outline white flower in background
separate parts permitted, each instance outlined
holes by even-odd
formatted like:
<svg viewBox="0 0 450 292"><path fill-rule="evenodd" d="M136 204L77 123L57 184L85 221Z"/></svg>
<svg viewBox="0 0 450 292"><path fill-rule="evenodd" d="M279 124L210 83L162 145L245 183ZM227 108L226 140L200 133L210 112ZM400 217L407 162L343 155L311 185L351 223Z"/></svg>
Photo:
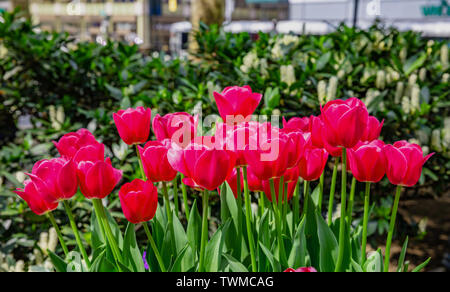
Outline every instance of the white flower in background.
<svg viewBox="0 0 450 292"><path fill-rule="evenodd" d="M279 59L283 57L289 51L285 51L284 47L288 47L291 45L295 45L299 42L299 37L294 35L284 35L284 36L277 38L277 39L271 51L272 58L275 59Z"/></svg>
<svg viewBox="0 0 450 292"><path fill-rule="evenodd" d="M17 171L15 174L16 179L19 183L23 183L26 178L26 177L25 173L21 171Z"/></svg>
<svg viewBox="0 0 450 292"><path fill-rule="evenodd" d="M448 46L445 42L441 47L440 54L440 58L442 65L443 69L445 70L447 69L449 65L449 61Z"/></svg>
<svg viewBox="0 0 450 292"><path fill-rule="evenodd" d="M44 254L47 255L48 244L49 234L47 232L44 232L40 233L40 238L38 244L38 245Z"/></svg>
<svg viewBox="0 0 450 292"><path fill-rule="evenodd" d="M35 248L34 250L33 248L33 253L35 260L35 264L38 265L42 264L43 262L43 256L41 252L39 252L41 251Z"/></svg>
<svg viewBox="0 0 450 292"><path fill-rule="evenodd" d="M128 146L121 140L120 140L119 144L113 144L112 147L112 151L115 156L120 160L122 161L126 158L128 150Z"/></svg>
<svg viewBox="0 0 450 292"><path fill-rule="evenodd" d="M425 145L426 146L422 146L422 149L423 153L425 156L429 154L430 152L430 148L429 147Z"/></svg>
<svg viewBox="0 0 450 292"><path fill-rule="evenodd" d="M428 144L429 142L430 137L427 131L423 130L417 130L416 132L415 130L415 135L422 145Z"/></svg>
<svg viewBox="0 0 450 292"><path fill-rule="evenodd" d="M380 91L376 90L371 88L367 91L366 96L364 100L365 105L368 106L369 106L376 97L380 95Z"/></svg>
<svg viewBox="0 0 450 292"><path fill-rule="evenodd" d="M413 88L416 85L417 81L417 74L411 74L408 80L408 83L406 89L405 95L410 96Z"/></svg>
<svg viewBox="0 0 450 292"><path fill-rule="evenodd" d="M338 78L336 76L332 76L329 81L328 85L327 92L326 96L327 102L335 99L336 95L338 82Z"/></svg>
<svg viewBox="0 0 450 292"><path fill-rule="evenodd" d="M243 65L241 65L240 69L245 73L249 73L249 71L253 68L257 68L259 65L259 60L256 52L255 51L251 51L245 55L243 59Z"/></svg>
<svg viewBox="0 0 450 292"><path fill-rule="evenodd" d="M382 70L378 70L377 73L376 78L376 82L375 84L378 89L384 89L386 84L386 76L384 71Z"/></svg>
<svg viewBox="0 0 450 292"><path fill-rule="evenodd" d="M450 74L448 73L444 73L442 77L442 83L448 83L450 79Z"/></svg>
<svg viewBox="0 0 450 292"><path fill-rule="evenodd" d="M24 272L25 264L23 260L18 260L16 263L14 270L14 272Z"/></svg>
<svg viewBox="0 0 450 292"><path fill-rule="evenodd" d="M411 110L410 101L409 97L407 96L403 96L401 104L403 112L406 114L409 114Z"/></svg>
<svg viewBox="0 0 450 292"><path fill-rule="evenodd" d="M276 116L280 116L281 115L281 111L279 109L275 109L272 111L272 115Z"/></svg>
<svg viewBox="0 0 450 292"><path fill-rule="evenodd" d="M442 150L441 133L442 132L438 129L436 129L432 131L431 138L431 145L432 149L437 150L435 151L441 152Z"/></svg>
<svg viewBox="0 0 450 292"><path fill-rule="evenodd" d="M259 64L260 62L260 74L264 77L268 77L269 75L268 68L268 64L267 59L263 58L261 58Z"/></svg>
<svg viewBox="0 0 450 292"><path fill-rule="evenodd" d="M57 109L54 105L50 105L52 106L49 106L49 115L51 124L53 129L58 130L60 130L65 118L64 108L62 106L58 106Z"/></svg>
<svg viewBox="0 0 450 292"><path fill-rule="evenodd" d="M412 144L416 144L420 146L421 145L419 140L418 140L415 138L411 138L407 141Z"/></svg>
<svg viewBox="0 0 450 292"><path fill-rule="evenodd" d="M391 70L389 74L390 80L391 81L395 81L399 80L400 76L400 75L397 71L393 70L392 71Z"/></svg>
<svg viewBox="0 0 450 292"><path fill-rule="evenodd" d="M0 45L0 58L1 58L5 57L8 51L3 45Z"/></svg>
<svg viewBox="0 0 450 292"><path fill-rule="evenodd" d="M446 117L444 120L444 127L442 130L443 134L442 135L443 139L442 142L443 146L447 149L450 149L450 117Z"/></svg>
<svg viewBox="0 0 450 292"><path fill-rule="evenodd" d="M394 102L396 103L394 104L399 104L403 95L404 89L404 83L402 82L398 82L396 86L395 98Z"/></svg>
<svg viewBox="0 0 450 292"><path fill-rule="evenodd" d="M434 44L434 40L428 40L427 45L427 47L432 47Z"/></svg>
<svg viewBox="0 0 450 292"><path fill-rule="evenodd" d="M296 80L295 73L293 65L282 65L280 68L280 76L281 82L285 82L288 86L291 86Z"/></svg>
<svg viewBox="0 0 450 292"><path fill-rule="evenodd" d="M338 71L337 75L338 79L341 79L345 77L345 71L341 69L341 70Z"/></svg>
<svg viewBox="0 0 450 292"><path fill-rule="evenodd" d="M293 44L297 44L299 40L299 37L295 35L284 35L281 39L281 43L286 46Z"/></svg>
<svg viewBox="0 0 450 292"><path fill-rule="evenodd" d="M423 82L426 80L426 75L427 73L426 68L421 68L419 71L419 80Z"/></svg>
<svg viewBox="0 0 450 292"><path fill-rule="evenodd" d="M419 110L420 110L420 88L418 85L414 85L411 91L411 105L410 103L411 108L411 112L413 113Z"/></svg>
<svg viewBox="0 0 450 292"><path fill-rule="evenodd" d="M326 101L325 99L326 95L327 82L324 80L320 80L318 83L317 88L317 92L319 101L321 105L324 105Z"/></svg>
<svg viewBox="0 0 450 292"><path fill-rule="evenodd" d="M55 251L58 243L58 238L56 230L53 227L49 229L49 236L47 245L47 249L53 252Z"/></svg>
<svg viewBox="0 0 450 292"><path fill-rule="evenodd" d="M407 57L407 47L405 46L400 50L399 55L399 57L402 62L406 62L405 61Z"/></svg>
<svg viewBox="0 0 450 292"><path fill-rule="evenodd" d="M283 55L281 47L279 44L275 44L273 48L271 50L271 54L272 58L276 60L280 59Z"/></svg>

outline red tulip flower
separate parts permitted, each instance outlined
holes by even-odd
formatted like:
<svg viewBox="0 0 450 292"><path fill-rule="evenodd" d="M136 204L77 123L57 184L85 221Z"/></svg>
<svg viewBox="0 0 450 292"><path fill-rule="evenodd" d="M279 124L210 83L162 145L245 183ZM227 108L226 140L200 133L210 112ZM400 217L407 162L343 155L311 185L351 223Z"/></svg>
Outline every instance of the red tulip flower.
<svg viewBox="0 0 450 292"><path fill-rule="evenodd" d="M269 180L265 180L263 181L262 182L263 190L266 195L266 196L271 203L272 201L272 195L271 191L270 182ZM289 201L293 197L293 193L297 184L297 180L289 182L288 181L287 196L287 200ZM274 186L276 198L276 199L278 203L279 197L279 190L280 178L275 178L274 181ZM286 186L284 181L282 188L282 202L284 202L284 194L286 190L285 188Z"/></svg>
<svg viewBox="0 0 450 292"><path fill-rule="evenodd" d="M75 132L68 133L62 136L58 142L53 141L53 143L62 157L68 159L70 159L74 157L78 150L86 146L92 145L96 146L101 143L96 141L94 135L86 129L82 128Z"/></svg>
<svg viewBox="0 0 450 292"><path fill-rule="evenodd" d="M33 166L32 173L28 174L34 186L42 195L46 201L55 202L72 198L75 194L78 188L78 184L76 172L76 164L71 160L68 161L62 158L55 158L50 160L43 160L39 161Z"/></svg>
<svg viewBox="0 0 450 292"><path fill-rule="evenodd" d="M299 169L299 175L305 180L310 181L317 180L321 175L325 167L328 157L328 153L325 149L319 148L307 148L304 153L298 165Z"/></svg>
<svg viewBox="0 0 450 292"><path fill-rule="evenodd" d="M86 198L91 199L95 198L102 199L110 194L120 180L122 176L122 171L112 167L111 162L109 158L104 161L81 161L78 165L77 174L80 185L80 189L83 194Z"/></svg>
<svg viewBox="0 0 450 292"><path fill-rule="evenodd" d="M294 117L286 121L284 117L283 118L283 127L282 131L286 133L293 132L297 132L299 131L304 132L308 132L310 128L310 119L307 117L301 117L303 118L298 117Z"/></svg>
<svg viewBox="0 0 450 292"><path fill-rule="evenodd" d="M30 180L26 180L24 183L24 189L17 188L15 192L20 197L27 202L28 205L33 212L38 215L42 215L48 212L55 210L58 206L58 202L46 200L46 194L37 188L35 184Z"/></svg>
<svg viewBox="0 0 450 292"><path fill-rule="evenodd" d="M284 271L285 272L317 272L317 270L313 267L302 267L295 269L289 268Z"/></svg>
<svg viewBox="0 0 450 292"><path fill-rule="evenodd" d="M310 119L311 144L313 147L320 148L324 148L331 156L336 157L341 157L342 155L342 149L341 147L337 147L330 145L324 137L324 129L325 125L320 116L319 117L313 116L311 116Z"/></svg>
<svg viewBox="0 0 450 292"><path fill-rule="evenodd" d="M125 143L129 145L145 143L148 139L150 131L151 119L151 109L142 107L137 107L136 109L130 108L124 110L120 110L116 113L113 114L113 118L120 136Z"/></svg>
<svg viewBox="0 0 450 292"><path fill-rule="evenodd" d="M157 189L150 180L144 181L140 179L134 179L131 183L127 183L122 186L119 191L119 197L124 215L130 223L135 224L148 221L152 219L156 213L158 202L158 196Z"/></svg>
<svg viewBox="0 0 450 292"><path fill-rule="evenodd" d="M373 116L369 116L367 126L362 137L361 136L361 141L370 141L368 142L375 140L379 138L384 121L384 120L380 123L377 118Z"/></svg>
<svg viewBox="0 0 450 292"><path fill-rule="evenodd" d="M363 182L379 182L383 177L385 173L385 158L383 149L384 143L379 140L375 140L371 142L361 143L356 150L356 146L352 149L348 149L348 161L347 165L349 165L351 171L354 176L358 181Z"/></svg>
<svg viewBox="0 0 450 292"><path fill-rule="evenodd" d="M234 86L230 87L226 87L221 94L216 92L213 93L220 115L223 121L226 122L228 117L230 118L233 124L245 121L249 121L252 115L261 101L262 94L252 92L252 89L248 86L238 87L240 86Z"/></svg>
<svg viewBox="0 0 450 292"><path fill-rule="evenodd" d="M279 138L270 138L265 141L259 141L259 144L256 150L249 150L245 152L245 158L255 176L262 180L268 180L272 178L280 177L284 174L288 167L289 163L288 158L289 160L289 139L284 135L279 135Z"/></svg>
<svg viewBox="0 0 450 292"><path fill-rule="evenodd" d="M177 113L171 113L161 117L158 113L154 118L152 124L153 130L155 134L158 141L162 141L166 139L171 139L171 141L176 143L180 146L184 148L193 140L197 133L198 119L198 115L192 116L188 113L182 112Z"/></svg>
<svg viewBox="0 0 450 292"><path fill-rule="evenodd" d="M286 135L288 139L287 150L287 154L288 164L287 169L292 168L296 166L300 160L303 154L306 144L305 136L302 132L296 131L298 132L291 132L287 134L283 134L281 135Z"/></svg>
<svg viewBox="0 0 450 292"><path fill-rule="evenodd" d="M334 100L327 103L322 109L322 119L325 125L323 134L325 139L331 146L351 148L361 139L367 126L368 120L368 112L364 104L358 98L351 98L345 101L341 100Z"/></svg>
<svg viewBox="0 0 450 292"><path fill-rule="evenodd" d="M138 146L139 151L141 160L142 160L144 171L148 179L154 182L165 181L165 182L172 181L176 177L177 171L173 169L169 162L167 158L167 154L171 144L170 140L166 139L161 142L157 141L151 141L146 143L144 148Z"/></svg>
<svg viewBox="0 0 450 292"><path fill-rule="evenodd" d="M230 151L212 148L202 145L191 143L184 149L174 144L172 148L168 151L167 157L170 164L174 169L184 174L187 177L182 181L187 185L197 189L206 189L212 191L219 187L231 173L235 165L235 155Z"/></svg>
<svg viewBox="0 0 450 292"><path fill-rule="evenodd" d="M407 186L407 187L415 185L418 181L420 177L423 165L434 153L432 153L424 157L421 147L416 144L412 144L405 141L398 141L391 145L385 145L383 149L386 159L386 173L389 180L392 184L397 185Z"/></svg>
<svg viewBox="0 0 450 292"><path fill-rule="evenodd" d="M249 190L255 192L263 191L262 181L254 174L251 167L247 167L247 177Z"/></svg>
<svg viewBox="0 0 450 292"><path fill-rule="evenodd" d="M104 161L104 148L105 148L104 144L100 143L95 143L97 144L93 144L85 146L79 149L76 153L73 158L73 161L78 165L80 162L85 161L95 162L98 161Z"/></svg>

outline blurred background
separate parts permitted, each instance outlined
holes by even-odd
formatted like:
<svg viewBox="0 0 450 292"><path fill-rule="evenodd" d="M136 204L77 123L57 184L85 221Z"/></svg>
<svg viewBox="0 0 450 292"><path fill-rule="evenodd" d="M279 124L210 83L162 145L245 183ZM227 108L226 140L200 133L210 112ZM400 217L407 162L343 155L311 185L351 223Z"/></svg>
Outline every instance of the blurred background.
<svg viewBox="0 0 450 292"><path fill-rule="evenodd" d="M36 161L59 155L51 141L82 127L87 128L104 144L114 166L124 172L123 182L139 177L137 156L119 138L112 120L112 113L122 108L141 106L151 107L153 115L185 111L190 113L217 114L213 93L231 85L250 85L254 91L265 95L255 113L281 115L287 118L321 113L319 105L330 100L355 96L363 100L371 114L385 122L380 138L389 143L402 139L419 144L426 153L436 153L426 164L418 184L405 190L401 200L393 252L394 261L398 258L404 241L409 238L407 258L410 270L431 256L427 271L450 271L450 67L449 63L450 29L450 0L436 0L135 0L78 0L70 1L48 0L0 0L0 271L53 271L46 249L57 249L55 235L46 219L35 215L12 190L22 186L28 172ZM371 192L374 204L369 223L370 244L373 249L384 246L394 190L385 178ZM90 241L90 204L79 193L72 204L85 241ZM70 249L75 247L75 241L63 210L57 209L54 213ZM108 197L108 207L119 224L125 224L116 191ZM361 218L363 209L363 184L357 184L353 218ZM211 231L217 226L218 196L212 197ZM330 160L325 176L329 181L333 164ZM141 229L137 236L145 237ZM325 194L330 184L327 180Z"/></svg>
<svg viewBox="0 0 450 292"><path fill-rule="evenodd" d="M168 51L178 51L182 49L187 41L187 33L201 21L207 24L217 23L224 24L224 31L257 33L260 31L265 32L323 34L333 31L340 22L361 28L368 28L376 18L383 20L386 24L394 26L400 30L411 30L421 32L428 37L450 37L449 5L446 0L75 0L71 1L61 0L0 0L0 10L10 10L17 6L27 11L34 24L40 24L41 29L59 32L63 31L82 41L89 40L101 43L110 38L140 45L144 49L150 49Z"/></svg>

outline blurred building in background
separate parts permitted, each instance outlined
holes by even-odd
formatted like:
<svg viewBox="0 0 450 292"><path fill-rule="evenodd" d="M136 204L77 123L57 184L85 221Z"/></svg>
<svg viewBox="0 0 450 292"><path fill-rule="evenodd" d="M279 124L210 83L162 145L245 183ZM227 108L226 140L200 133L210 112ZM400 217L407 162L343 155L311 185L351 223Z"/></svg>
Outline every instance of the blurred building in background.
<svg viewBox="0 0 450 292"><path fill-rule="evenodd" d="M223 18L225 30L235 33L245 31L252 33L274 31L283 33L310 34L323 34L333 31L340 22L364 28L372 25L375 19L380 19L388 25L393 25L402 30L411 30L420 31L427 37L450 37L450 0L0 0L0 10L19 5L28 9L29 13L36 24L40 23L43 30L66 31L78 39L103 42L108 38L139 44L144 48L169 51L169 46L180 48L187 40L187 33L192 29L191 16L203 1L217 2L225 5ZM192 1L200 1L195 6Z"/></svg>

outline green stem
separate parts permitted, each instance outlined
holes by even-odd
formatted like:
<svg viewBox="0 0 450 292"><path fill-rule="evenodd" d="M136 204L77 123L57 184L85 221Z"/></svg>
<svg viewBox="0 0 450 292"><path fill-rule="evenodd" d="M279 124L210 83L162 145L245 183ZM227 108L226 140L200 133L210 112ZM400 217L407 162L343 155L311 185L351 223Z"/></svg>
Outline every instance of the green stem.
<svg viewBox="0 0 450 292"><path fill-rule="evenodd" d="M143 226L148 239L150 243L152 249L154 253L159 265L162 272L166 272L166 267L165 269L164 263L159 252L157 248L154 240L148 227L148 226L147 222L143 222Z"/></svg>
<svg viewBox="0 0 450 292"><path fill-rule="evenodd" d="M284 244L282 240L282 235L280 221L280 216L277 201L275 189L274 180L270 179L271 196L274 214L275 220L275 224L276 228L278 245L279 255L279 260L284 264L286 261L285 257L286 258L284 250Z"/></svg>
<svg viewBox="0 0 450 292"><path fill-rule="evenodd" d="M168 194L167 183L163 181L162 183L163 189L164 203L166 210L168 220L169 228L173 240L171 241L172 243L172 248L174 253L176 253L177 252L175 242L175 236L173 222L173 214L172 209L170 205L169 195Z"/></svg>
<svg viewBox="0 0 450 292"><path fill-rule="evenodd" d="M173 193L174 199L175 213L177 217L179 213L178 190L178 174L173 181Z"/></svg>
<svg viewBox="0 0 450 292"><path fill-rule="evenodd" d="M236 167L237 179L237 194L238 218L238 235L240 239L242 235L242 213L243 207L242 203L241 184L241 172L239 167Z"/></svg>
<svg viewBox="0 0 450 292"><path fill-rule="evenodd" d="M52 213L51 212L47 212L49 213L46 213L51 223L56 231L58 237L62 248L66 257L68 256L68 249L65 243L61 232L58 226Z"/></svg>
<svg viewBox="0 0 450 292"><path fill-rule="evenodd" d="M283 221L283 233L284 231L286 235L287 233L287 219L286 221L288 209L289 206L287 198L288 194L288 183L285 183L284 186L283 201L284 199L283 210L283 217L282 215Z"/></svg>
<svg viewBox="0 0 450 292"><path fill-rule="evenodd" d="M361 252L361 258L362 264L363 266L366 260L366 254L367 236L368 222L369 218L370 198L370 182L366 182L365 190L364 205L363 229L362 241Z"/></svg>
<svg viewBox="0 0 450 292"><path fill-rule="evenodd" d="M89 258L85 249L79 233L71 208L68 202L69 201L64 200L63 203L65 209L69 219L71 227L75 236L76 241L82 255L85 261L88 268L90 268L91 264Z"/></svg>
<svg viewBox="0 0 450 292"><path fill-rule="evenodd" d="M310 182L305 180L304 183L304 202L302 218L305 217L306 217L308 211L309 197L309 188Z"/></svg>
<svg viewBox="0 0 450 292"><path fill-rule="evenodd" d="M252 224L252 217L251 202L249 192L247 174L247 170L246 166L243 167L244 185L244 194L246 213L246 218L247 232L251 257L252 269L253 272L257 272L256 258L255 251L255 246L253 234L252 229L253 231Z"/></svg>
<svg viewBox="0 0 450 292"><path fill-rule="evenodd" d="M299 193L300 183L298 179L296 185L294 192L293 199L293 227L295 228L299 222L299 214L300 210L299 201Z"/></svg>
<svg viewBox="0 0 450 292"><path fill-rule="evenodd" d="M401 194L402 186L398 185L396 191L394 203L391 215L390 224L387 240L386 245L385 253L384 272L388 272L389 270L390 255L390 251L395 225L399 202L400 196Z"/></svg>
<svg viewBox="0 0 450 292"><path fill-rule="evenodd" d="M265 209L265 200L263 192L259 192L259 196L258 198L260 210L260 215L261 217L264 213Z"/></svg>
<svg viewBox="0 0 450 292"><path fill-rule="evenodd" d="M319 187L319 193L318 206L318 210L321 215L322 207L323 198L324 184L324 179L325 169L320 176Z"/></svg>
<svg viewBox="0 0 450 292"><path fill-rule="evenodd" d="M346 215L346 195L347 197L346 190L347 181L346 156L346 149L345 146L342 150L342 164L341 199L340 219L339 238L339 249L337 261L335 269L336 272L340 272L342 270L342 266L344 253L345 242L344 244L346 218L345 213Z"/></svg>
<svg viewBox="0 0 450 292"><path fill-rule="evenodd" d="M336 157L335 159L335 163L333 169L331 186L330 191L329 201L328 212L328 218L327 216L328 221L328 225L331 226L332 222L333 203L334 199L335 190L337 174L337 171L339 163L340 157Z"/></svg>
<svg viewBox="0 0 450 292"><path fill-rule="evenodd" d="M139 151L138 145L136 144L135 143L135 147L138 158L141 174L142 177L144 181L146 180L146 176L144 171L141 157Z"/></svg>
<svg viewBox="0 0 450 292"><path fill-rule="evenodd" d="M355 192L356 188L356 179L353 175L351 186L351 188L347 213L347 215L349 227L351 226L352 220L353 209Z"/></svg>
<svg viewBox="0 0 450 292"><path fill-rule="evenodd" d="M186 186L182 181L181 183L181 187L183 199L184 208L187 222L189 222L190 212L187 197L187 193ZM181 181L183 180L184 176L185 175L181 174Z"/></svg>
<svg viewBox="0 0 450 292"><path fill-rule="evenodd" d="M108 241L111 248L119 269L120 271L120 265L117 263L121 262L122 262L122 258L121 253L113 234L103 205L101 200L99 199L93 199L94 208L96 209L97 216L99 217L99 221L102 221L102 223L106 237Z"/></svg>
<svg viewBox="0 0 450 292"><path fill-rule="evenodd" d="M206 245L208 240L208 210L209 204L208 206L209 200L208 195L209 195L207 190L206 189L203 193L202 200L203 198L202 223L201 240L200 253L199 268L199 272L203 272L205 271L204 264Z"/></svg>

